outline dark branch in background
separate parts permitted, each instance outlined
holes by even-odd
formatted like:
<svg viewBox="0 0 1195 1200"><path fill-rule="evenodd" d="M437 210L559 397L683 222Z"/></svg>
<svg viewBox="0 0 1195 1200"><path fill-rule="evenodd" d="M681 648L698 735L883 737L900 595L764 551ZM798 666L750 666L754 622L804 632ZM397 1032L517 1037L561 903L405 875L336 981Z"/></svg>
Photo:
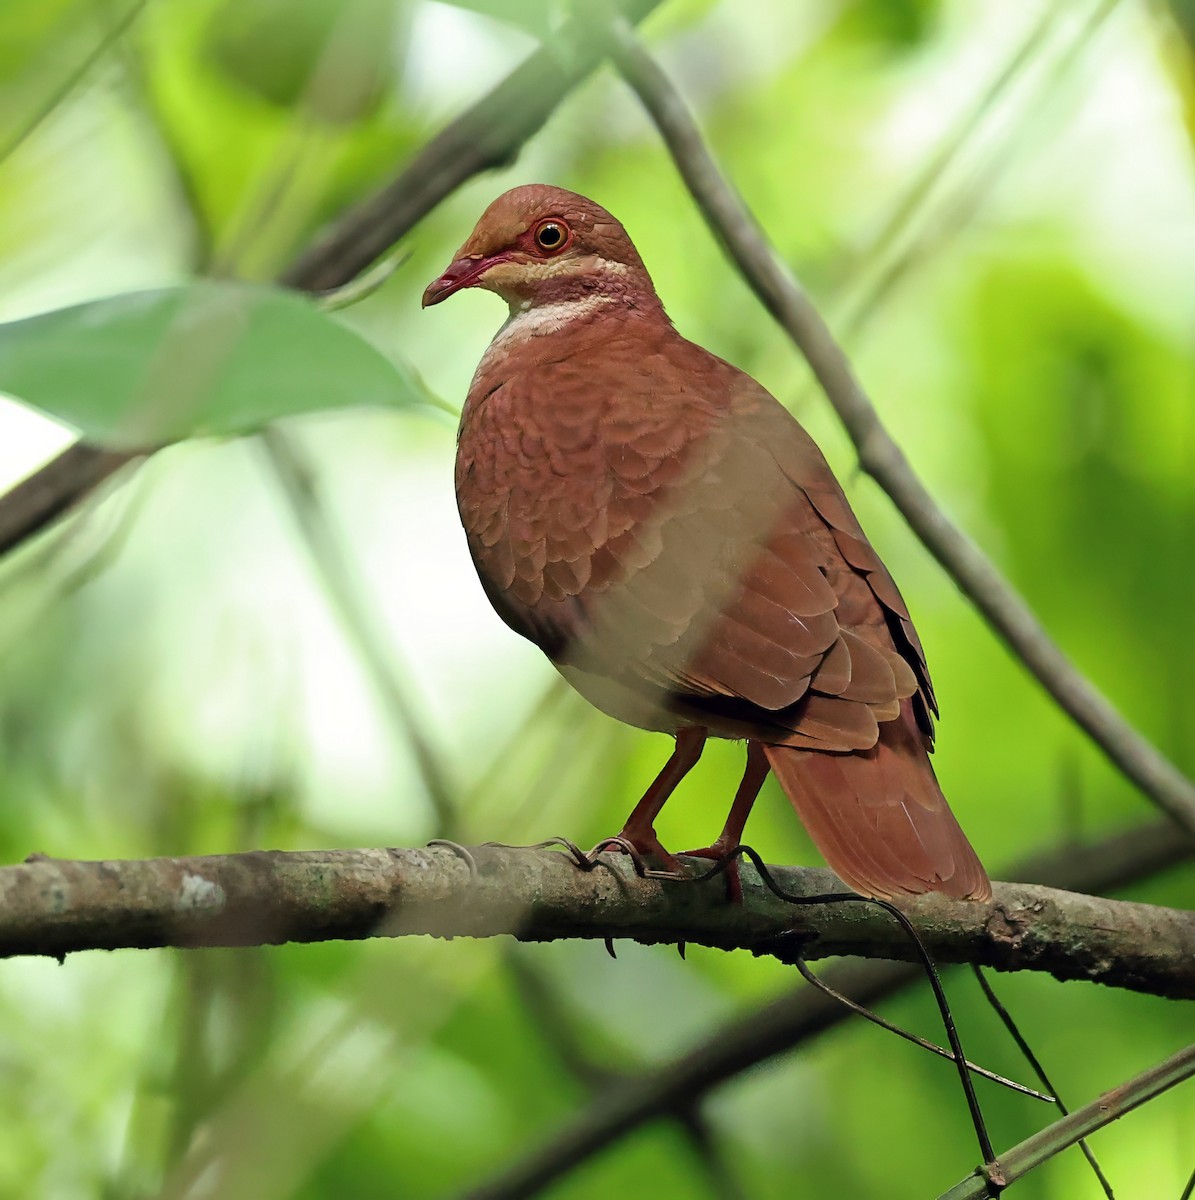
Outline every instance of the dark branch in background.
<svg viewBox="0 0 1195 1200"><path fill-rule="evenodd" d="M479 172L508 164L572 88L593 72L604 54L602 45L562 32L557 45L576 47L565 59L553 46L539 50L428 143L391 182L345 214L330 231L280 275L279 282L303 291L326 291L347 283L403 236L460 185ZM4 555L71 508L121 466L143 455L112 452L79 442L0 498L0 555ZM621 8L629 21L638 22L659 4L659 0L625 0Z"/></svg>
<svg viewBox="0 0 1195 1200"><path fill-rule="evenodd" d="M762 1008L728 1022L669 1064L652 1068L583 1111L556 1137L468 1195L469 1200L524 1200L626 1135L652 1121L683 1111L729 1080L832 1029L852 1017L848 1011L820 991L804 988L786 993ZM1123 888L1195 857L1195 842L1165 820L1084 846L1068 845L1025 861L1010 873L1018 878L1082 892L1101 892ZM833 965L822 974L825 982L868 1007L924 980L923 971L906 963L856 961Z"/></svg>
<svg viewBox="0 0 1195 1200"><path fill-rule="evenodd" d="M83 949L161 946L234 946L415 934L451 937L511 934L532 942L565 938L631 938L647 944L684 942L725 949L746 948L788 961L840 955L911 959L915 949L888 915L865 903L797 906L780 901L743 865L743 904L728 904L723 881L682 882L641 879L616 855L594 871L581 872L569 857L555 851L483 846L459 853L446 845L419 850L257 852L220 856L95 863L45 859L0 869L0 954L63 954ZM935 960L1047 971L1060 979L1083 979L1174 998L1195 998L1195 913L1065 892L1034 885L1000 884L990 906L926 896L902 903ZM835 877L823 868L772 868L778 886L806 898L845 890Z"/></svg>
<svg viewBox="0 0 1195 1200"><path fill-rule="evenodd" d="M577 37L575 30L563 30L553 44L541 49L427 144L393 181L345 215L319 243L279 277L281 283L306 290L328 290L342 285L384 253L428 213L465 181L484 171L509 165L523 145L544 123L567 93L595 69L606 53L602 44ZM619 6L629 22L639 22L658 5L659 0L627 0Z"/></svg>
<svg viewBox="0 0 1195 1200"><path fill-rule="evenodd" d="M468 1200L525 1200L623 1137L654 1120L688 1109L696 1100L753 1067L835 1027L851 1014L824 993L805 988L792 992L718 1030L717 1034L665 1065L646 1072L592 1105L542 1148L462 1196ZM851 962L826 973L835 986L868 1007L900 987L925 980L922 970L905 964Z"/></svg>
<svg viewBox="0 0 1195 1200"><path fill-rule="evenodd" d="M70 446L28 478L0 497L0 556L4 555L64 514L123 466L144 456L130 452L100 449L81 441Z"/></svg>
<svg viewBox="0 0 1195 1200"><path fill-rule="evenodd" d="M1190 831L1195 833L1195 786L1115 710L1102 694L1062 654L1025 603L980 549L948 519L915 475L903 452L885 429L845 355L811 301L772 248L742 199L720 172L682 98L624 20L616 18L606 28L618 68L643 102L672 154L679 171L708 224L759 298L801 351L855 444L861 466L880 484L932 554L1060 706L1146 795Z"/></svg>

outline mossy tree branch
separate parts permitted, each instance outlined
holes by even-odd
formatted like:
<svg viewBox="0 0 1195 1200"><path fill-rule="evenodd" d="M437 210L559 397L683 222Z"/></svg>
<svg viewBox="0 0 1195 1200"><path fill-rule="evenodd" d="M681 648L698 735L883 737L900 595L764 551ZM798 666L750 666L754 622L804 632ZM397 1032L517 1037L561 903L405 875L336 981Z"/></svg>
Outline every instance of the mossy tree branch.
<svg viewBox="0 0 1195 1200"><path fill-rule="evenodd" d="M696 882L637 878L628 860L607 853L596 870L582 872L565 853L534 848L431 848L249 853L135 861L84 862L43 858L0 869L0 955L63 955L84 949L171 946L251 945L423 934L446 937L511 935L526 940L629 938L646 943L687 943L773 955L783 960L841 955L906 960L914 955L908 939L885 912L868 904L791 904L772 894L749 864L743 864L743 904L728 904L721 879ZM998 884L991 905L926 896L901 904L939 962L973 962L1005 970L1044 970L1061 979L1084 979L1166 997L1195 999L1195 914L1024 884ZM828 870L778 866L773 873L781 889L807 898L844 890Z"/></svg>

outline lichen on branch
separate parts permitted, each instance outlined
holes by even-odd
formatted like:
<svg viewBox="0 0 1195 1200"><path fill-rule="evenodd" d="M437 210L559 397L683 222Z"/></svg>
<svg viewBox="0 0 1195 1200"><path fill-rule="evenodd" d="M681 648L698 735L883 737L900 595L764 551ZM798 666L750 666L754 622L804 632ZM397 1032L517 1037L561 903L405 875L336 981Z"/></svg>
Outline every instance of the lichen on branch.
<svg viewBox="0 0 1195 1200"><path fill-rule="evenodd" d="M643 943L686 943L808 960L840 955L905 960L915 957L914 946L887 913L868 903L794 904L775 896L749 862L742 865L743 903L728 902L724 881L640 879L627 858L607 852L594 870L581 871L569 855L550 849L436 846L425 848L246 853L203 857L97 862L40 858L0 869L0 955L63 955L87 949L256 945L414 935L487 937L507 934L525 940L630 938ZM1167 997L1195 999L1195 913L1096 897L1029 884L1003 883L989 905L927 895L900 904L938 962L973 962L1005 970L1042 970L1062 979L1083 979ZM845 890L828 870L776 866L768 869L781 889L803 898ZM691 860L697 874L710 864Z"/></svg>

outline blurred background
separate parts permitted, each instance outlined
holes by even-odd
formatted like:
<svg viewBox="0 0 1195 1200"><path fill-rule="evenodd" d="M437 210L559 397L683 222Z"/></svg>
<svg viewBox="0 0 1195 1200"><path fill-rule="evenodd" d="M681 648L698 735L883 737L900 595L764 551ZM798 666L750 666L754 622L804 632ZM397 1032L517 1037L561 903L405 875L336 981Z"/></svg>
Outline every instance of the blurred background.
<svg viewBox="0 0 1195 1200"><path fill-rule="evenodd" d="M572 93L508 168L470 181L417 226L393 277L343 316L441 403L300 417L285 423L311 470L304 487L285 487L255 438L183 442L122 474L71 518L0 563L0 862L30 854L99 858L420 843L439 835L520 842L562 833L584 844L614 832L668 753L668 739L618 727L555 685L551 667L493 616L470 565L451 496L455 418L476 363L505 313L496 297L473 292L424 314L418 300L495 194L537 179L591 194L629 228L680 331L752 373L795 411L821 443L910 604L927 648L943 711L936 765L955 810L996 878L1034 851L1083 843L1152 818L1153 810L1072 727L985 627L867 478L800 360L713 244L636 100L607 68ZM767 231L844 339L881 413L940 503L996 560L1078 664L1183 770L1195 771L1191 686L1195 568L1195 6L1062 0L665 0L641 27ZM122 952L0 964L0 1195L50 1197L435 1197L460 1195L543 1143L620 1076L653 1071L799 983L793 970L745 955L593 945L404 940L216 952ZM546 0L149 0L5 0L0 7L0 321L210 273L265 281L560 28L561 7ZM696 1134L666 1120L646 1124L554 1184L552 1196L933 1197L971 1170L977 1153L952 1068L857 1020L716 1090ZM1064 1096L1078 1106L1191 1040L1190 1007L1026 974L995 981ZM1177 1197L1194 1166L1195 1091L1171 1092L1094 1140L1119 1196ZM713 746L659 824L665 845L707 844L719 827L740 771L741 747ZM0 487L8 488L74 440L72 430L0 397ZM967 973L946 975L971 1058L1021 1078L1027 1073ZM818 861L781 792L769 782L747 836L771 862ZM984 1085L980 1093L999 1149L1049 1122L1049 1110ZM1025 1199L1099 1194L1076 1151L1017 1185ZM1195 904L1189 868L1140 883L1124 895L1178 906ZM937 1037L925 988L887 1003L888 1016Z"/></svg>

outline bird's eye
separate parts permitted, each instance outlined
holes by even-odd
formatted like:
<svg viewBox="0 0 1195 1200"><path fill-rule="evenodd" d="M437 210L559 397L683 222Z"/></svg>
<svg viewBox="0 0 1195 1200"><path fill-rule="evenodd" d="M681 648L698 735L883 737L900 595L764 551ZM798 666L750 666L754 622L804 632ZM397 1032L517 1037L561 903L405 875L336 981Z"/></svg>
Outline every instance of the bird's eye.
<svg viewBox="0 0 1195 1200"><path fill-rule="evenodd" d="M560 220L550 219L541 222L536 228L534 234L534 240L537 247L548 254L555 253L563 249L568 240L569 232L567 225Z"/></svg>

